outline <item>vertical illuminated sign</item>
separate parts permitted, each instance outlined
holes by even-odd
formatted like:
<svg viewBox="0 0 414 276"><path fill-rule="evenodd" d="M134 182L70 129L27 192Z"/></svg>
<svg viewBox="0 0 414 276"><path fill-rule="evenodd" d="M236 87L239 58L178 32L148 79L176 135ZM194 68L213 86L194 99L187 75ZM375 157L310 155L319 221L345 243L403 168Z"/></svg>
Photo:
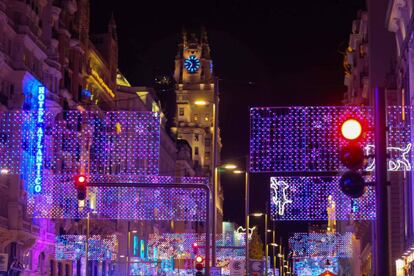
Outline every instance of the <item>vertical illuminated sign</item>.
<svg viewBox="0 0 414 276"><path fill-rule="evenodd" d="M133 255L136 256L138 255L138 236L134 235L133 238Z"/></svg>
<svg viewBox="0 0 414 276"><path fill-rule="evenodd" d="M141 249L140 247L140 257L141 259L145 259L145 241L143 240L141 240L140 245Z"/></svg>
<svg viewBox="0 0 414 276"><path fill-rule="evenodd" d="M37 96L37 113L35 118L36 122L35 135L35 169L34 192L39 194L42 190L42 176L44 153L44 127L45 105L45 86L39 86Z"/></svg>

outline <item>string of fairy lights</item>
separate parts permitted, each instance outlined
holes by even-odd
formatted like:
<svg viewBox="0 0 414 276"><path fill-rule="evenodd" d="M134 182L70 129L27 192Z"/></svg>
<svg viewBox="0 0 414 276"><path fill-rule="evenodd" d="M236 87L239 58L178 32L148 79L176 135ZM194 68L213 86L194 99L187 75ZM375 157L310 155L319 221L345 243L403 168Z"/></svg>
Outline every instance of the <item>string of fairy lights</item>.
<svg viewBox="0 0 414 276"><path fill-rule="evenodd" d="M271 195L271 215L273 219L283 221L292 221L299 220L308 221L329 220L327 209L329 206L330 200L334 202L334 211L336 220L347 220L351 218L357 220L371 220L375 219L375 194L374 187L367 187L367 190L363 196L356 199L352 199L344 194L340 189L339 184L339 176L334 176L330 177L271 177L271 183L283 183L286 188L284 191L285 198L282 191L271 187L270 191ZM284 209L283 214L279 213L282 203ZM286 200L284 205L283 200Z"/></svg>
<svg viewBox="0 0 414 276"><path fill-rule="evenodd" d="M58 114L44 113L44 155L41 163L44 173L78 173L83 170L93 174L119 174L158 175L159 161L160 126L158 113L150 112L108 112L104 113L91 111L86 112L71 111ZM33 128L27 126L29 122L36 120L36 112L0 112L0 168L8 170L9 174L19 175L22 171L21 163L31 158L21 158L25 156L36 156L36 147L31 141L35 140ZM34 169L26 166L26 173L31 174Z"/></svg>
<svg viewBox="0 0 414 276"><path fill-rule="evenodd" d="M196 177L180 177L159 176L160 126L159 114L151 112L105 112L89 111L85 112L73 111L60 113L42 112L42 147L30 141L36 141L33 124L39 118L37 112L18 112L0 112L0 168L6 169L9 175L21 175L27 192L28 214L38 218L85 218L90 211L98 218L107 219L171 220L184 221L205 221L207 211L205 205L207 196L204 189L183 189L170 187L156 188L120 187L119 183L190 184L208 184L208 178ZM79 211L73 176L78 174L86 174L89 183L102 183L112 187L89 187L85 207ZM41 168L41 179L36 172Z"/></svg>
<svg viewBox="0 0 414 276"><path fill-rule="evenodd" d="M292 253L292 258L304 258L319 257L328 258L332 257L343 258L348 258L352 257L352 233L347 232L345 233L296 233L291 237L289 239L289 247Z"/></svg>
<svg viewBox="0 0 414 276"><path fill-rule="evenodd" d="M340 106L334 107L318 107L293 107L277 108L259 107L250 109L251 126L250 141L250 164L251 172L336 172L345 170L338 156L339 152L333 149L340 149L345 142L339 134L341 124L348 118L354 118L363 123L364 132L359 142L363 148L370 145L374 145L373 122L373 111L371 107ZM410 119L411 109L391 106L387 109L389 130L388 135L388 147L406 148L410 141L410 126L405 122ZM390 149L390 157L396 160L402 159L401 151ZM407 170L407 166L399 166L398 171ZM411 162L412 152L410 152L408 158Z"/></svg>
<svg viewBox="0 0 414 276"><path fill-rule="evenodd" d="M55 175L44 177L44 189L42 194L28 196L27 212L33 217L48 218L86 218L88 213L94 214L95 218L104 219L123 219L152 220L157 221L164 220L187 221L205 221L207 217L206 203L208 196L203 188L197 188L189 189L169 187L126 187L118 186L120 182L137 184L142 183L206 184L209 178L199 177L194 178L190 177L148 176L124 175L110 176L106 177L101 175L90 175L90 180L96 183L104 183L110 186L88 187L88 196L85 202L85 208L79 211L75 188L72 175ZM110 187L111 183L116 186Z"/></svg>
<svg viewBox="0 0 414 276"><path fill-rule="evenodd" d="M55 248L55 252L56 260L79 260L86 256L86 235L57 235L56 238ZM91 235L88 240L88 260L99 260L97 261L113 260L111 261L117 260L118 244L118 239L116 235Z"/></svg>

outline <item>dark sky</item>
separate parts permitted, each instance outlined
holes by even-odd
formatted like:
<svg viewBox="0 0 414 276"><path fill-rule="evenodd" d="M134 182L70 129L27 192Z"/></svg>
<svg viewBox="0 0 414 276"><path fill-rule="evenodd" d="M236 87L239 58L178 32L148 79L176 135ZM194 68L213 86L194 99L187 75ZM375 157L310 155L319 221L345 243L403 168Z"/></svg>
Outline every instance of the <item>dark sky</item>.
<svg viewBox="0 0 414 276"><path fill-rule="evenodd" d="M172 74L174 67L174 61L182 27L198 30L201 25L205 26L208 32L215 73L221 80L220 124L223 144L222 159L230 159L248 154L248 109L253 106L316 105L338 105L345 90L341 51L346 47L351 29L352 21L356 18L358 10L365 8L365 0L263 1L258 0L246 1L227 1L223 0L207 1L171 1L91 0L91 16L92 32L103 32L112 11L117 22L119 44L120 68L133 85L152 85L155 74ZM244 189L242 177L223 175L222 179L225 195L225 218L243 224ZM269 175L252 176L251 187L251 210L264 210L264 203L268 197Z"/></svg>

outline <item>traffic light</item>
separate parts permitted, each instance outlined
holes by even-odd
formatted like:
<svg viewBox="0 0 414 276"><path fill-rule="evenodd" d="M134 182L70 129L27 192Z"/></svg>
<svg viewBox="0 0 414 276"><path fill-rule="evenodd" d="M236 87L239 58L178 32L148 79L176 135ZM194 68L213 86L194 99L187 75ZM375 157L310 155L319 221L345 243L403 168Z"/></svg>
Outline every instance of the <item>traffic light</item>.
<svg viewBox="0 0 414 276"><path fill-rule="evenodd" d="M196 274L194 275L198 276L202 276L203 274L203 272L202 272L204 268L204 261L203 257L199 256L198 255L195 259L195 264Z"/></svg>
<svg viewBox="0 0 414 276"><path fill-rule="evenodd" d="M86 196L86 193L87 179L85 175L77 175L75 178L75 186L77 190L77 194L78 200L85 200Z"/></svg>
<svg viewBox="0 0 414 276"><path fill-rule="evenodd" d="M366 185L363 177L360 172L364 164L365 158L363 150L360 144L358 143L363 133L363 128L361 123L358 119L350 118L343 122L341 129L341 136L345 139L344 146L340 149L339 156L342 163L348 170L340 177L340 187L343 193L352 198L356 198L360 197L364 194Z"/></svg>
<svg viewBox="0 0 414 276"><path fill-rule="evenodd" d="M194 255L197 255L198 253L198 245L195 241L192 245L192 247Z"/></svg>

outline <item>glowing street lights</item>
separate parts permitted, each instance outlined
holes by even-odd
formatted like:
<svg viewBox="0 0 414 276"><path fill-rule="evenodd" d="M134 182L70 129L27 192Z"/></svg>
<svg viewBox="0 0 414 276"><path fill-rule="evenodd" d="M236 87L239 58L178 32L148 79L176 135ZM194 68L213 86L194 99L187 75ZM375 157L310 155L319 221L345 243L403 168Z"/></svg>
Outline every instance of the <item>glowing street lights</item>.
<svg viewBox="0 0 414 276"><path fill-rule="evenodd" d="M264 220L265 224L264 228L265 242L265 275L268 275L268 241L267 237L268 229L268 217L267 212L265 213L254 213L250 214L251 216L256 217L260 217L264 216Z"/></svg>
<svg viewBox="0 0 414 276"><path fill-rule="evenodd" d="M212 234L212 264L215 268L216 264L216 239L217 217L217 208L216 204L217 200L218 182L218 170L217 166L218 162L218 120L219 104L218 106L219 98L218 79L215 79L214 92L213 103L203 99L198 99L193 103L197 106L206 106L212 103L213 111L213 117L212 124L213 122L212 131L212 138L213 166L214 175L213 180L213 192L212 201L213 211ZM210 272L207 270L206 274ZM209 265L206 266L209 268ZM206 227L210 227L209 225ZM207 247L209 248L209 244Z"/></svg>

